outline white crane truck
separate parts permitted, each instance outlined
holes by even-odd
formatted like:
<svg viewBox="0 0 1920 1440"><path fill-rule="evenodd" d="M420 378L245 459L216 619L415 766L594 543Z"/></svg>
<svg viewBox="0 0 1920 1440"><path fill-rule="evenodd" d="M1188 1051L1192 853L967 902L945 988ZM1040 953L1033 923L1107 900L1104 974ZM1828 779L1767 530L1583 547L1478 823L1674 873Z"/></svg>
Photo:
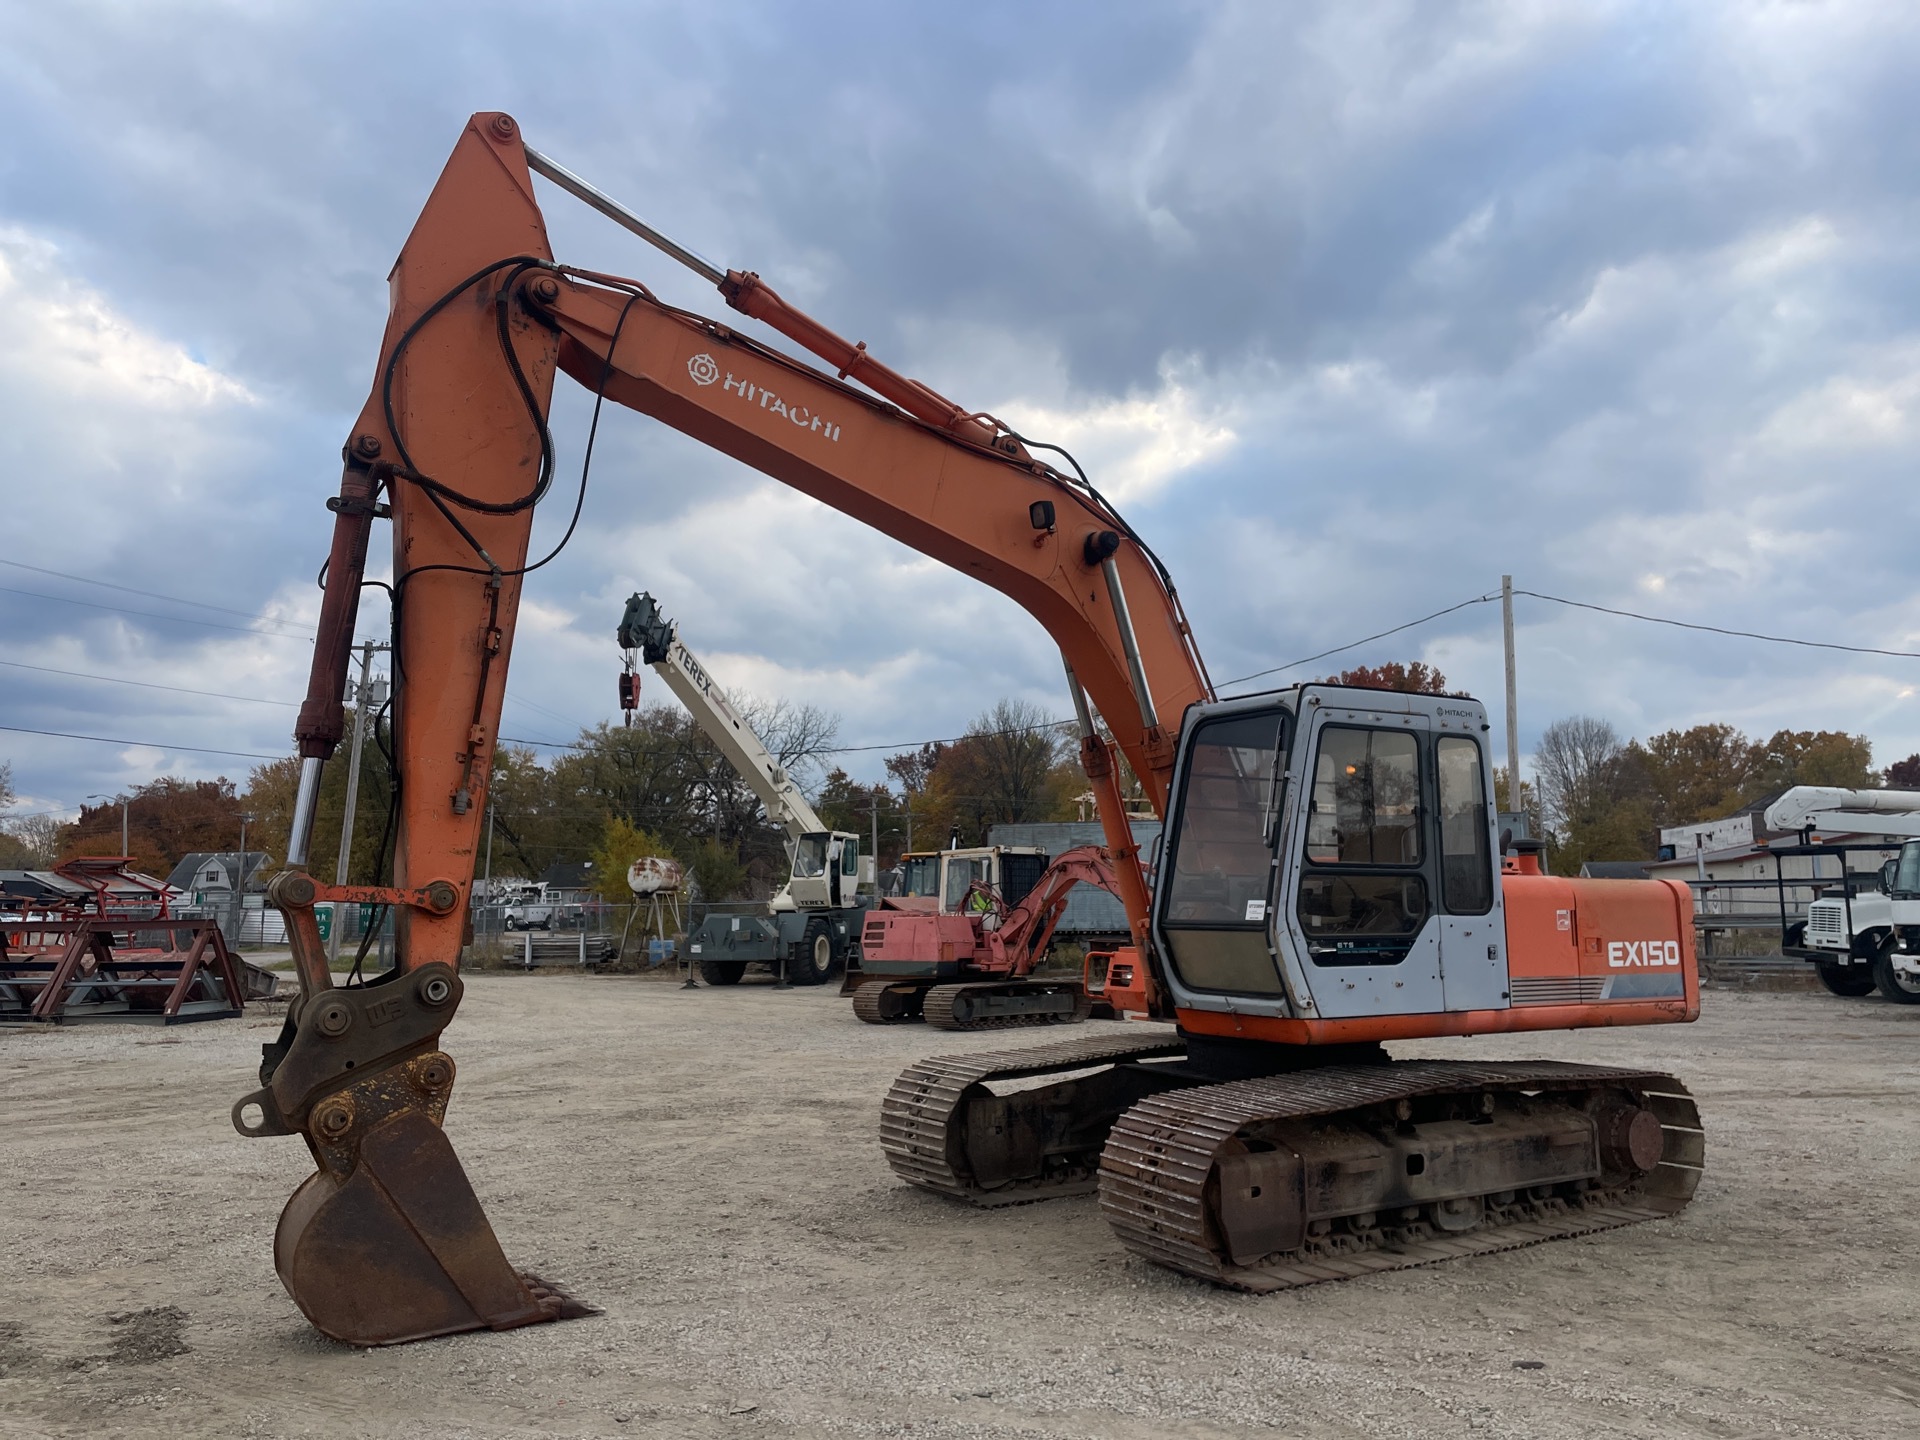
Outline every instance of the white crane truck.
<svg viewBox="0 0 1920 1440"><path fill-rule="evenodd" d="M1784 952L1813 962L1824 986L1835 995L1865 996L1875 989L1894 1003L1920 1003L1920 838L1904 841L1896 857L1879 866L1877 888L1857 886L1845 863L1846 846L1834 846L1843 863L1838 889L1823 892L1809 904L1805 928L1794 926ZM1764 824L1775 831L1848 833L1920 837L1920 791L1799 786L1790 789L1765 810Z"/></svg>
<svg viewBox="0 0 1920 1440"><path fill-rule="evenodd" d="M861 855L858 835L829 829L808 802L795 781L731 704L706 669L678 638L677 626L662 615L653 597L644 591L630 597L617 636L626 659L621 688L622 708L632 709L637 696L636 658L653 668L760 799L770 820L785 830L790 860L790 879L769 901L765 914L708 914L687 940L689 954L708 985L735 985L751 964L764 964L793 984L820 984L851 960L855 964L867 898L858 894L860 884L874 881L874 858Z"/></svg>

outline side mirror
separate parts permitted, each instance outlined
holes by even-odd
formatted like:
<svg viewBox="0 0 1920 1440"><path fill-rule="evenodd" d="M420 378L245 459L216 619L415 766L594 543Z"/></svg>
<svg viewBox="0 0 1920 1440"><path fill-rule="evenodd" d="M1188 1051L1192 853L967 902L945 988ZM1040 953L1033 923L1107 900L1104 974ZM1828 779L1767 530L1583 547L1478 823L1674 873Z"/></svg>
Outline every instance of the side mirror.
<svg viewBox="0 0 1920 1440"><path fill-rule="evenodd" d="M1883 893L1892 895L1897 871L1897 860L1889 860L1884 862L1880 870L1880 887Z"/></svg>

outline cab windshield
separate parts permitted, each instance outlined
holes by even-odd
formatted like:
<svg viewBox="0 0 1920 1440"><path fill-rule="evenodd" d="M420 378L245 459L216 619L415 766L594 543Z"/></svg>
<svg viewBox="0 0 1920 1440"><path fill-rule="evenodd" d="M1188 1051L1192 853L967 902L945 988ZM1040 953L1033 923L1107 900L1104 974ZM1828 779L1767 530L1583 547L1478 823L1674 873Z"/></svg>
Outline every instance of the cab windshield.
<svg viewBox="0 0 1920 1440"><path fill-rule="evenodd" d="M829 837L825 834L808 834L801 837L796 843L792 873L798 878L817 878L826 874Z"/></svg>
<svg viewBox="0 0 1920 1440"><path fill-rule="evenodd" d="M1266 940L1279 786L1287 767L1289 714L1277 708L1221 716L1198 724L1187 752L1170 846L1162 864L1161 933L1174 966L1188 985L1201 989L1258 994L1280 993L1280 983Z"/></svg>
<svg viewBox="0 0 1920 1440"><path fill-rule="evenodd" d="M903 865L903 896L938 897L940 861L937 855L907 857Z"/></svg>
<svg viewBox="0 0 1920 1440"><path fill-rule="evenodd" d="M1894 894L1904 897L1920 895L1920 842L1907 842L1900 850L1892 887Z"/></svg>

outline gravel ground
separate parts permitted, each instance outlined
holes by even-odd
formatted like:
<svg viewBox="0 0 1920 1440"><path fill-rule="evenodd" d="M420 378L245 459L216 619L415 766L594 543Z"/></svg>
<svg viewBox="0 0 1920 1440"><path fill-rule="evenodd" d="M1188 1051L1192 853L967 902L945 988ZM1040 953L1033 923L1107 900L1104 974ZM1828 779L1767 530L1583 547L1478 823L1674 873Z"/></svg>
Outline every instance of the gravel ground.
<svg viewBox="0 0 1920 1440"><path fill-rule="evenodd" d="M164 1030L122 1026L0 1033L0 1435L529 1436L1314 1437L1887 1437L1920 1434L1912 1272L1920 1224L1910 1193L1920 1009L1816 995L1713 992L1699 1025L1409 1045L1397 1054L1584 1059L1671 1069L1698 1095L1710 1139L1707 1180L1685 1216L1592 1238L1260 1298L1222 1292L1123 1256L1089 1196L997 1212L971 1212L897 1185L874 1139L878 1099L903 1065L927 1053L1007 1046L1010 1040L864 1027L827 991L703 990L629 977L475 975L446 1046L463 1068L447 1125L512 1259L563 1282L607 1312L579 1322L360 1353L309 1331L271 1271L270 1236L280 1205L310 1167L297 1139L242 1140L225 1118L276 1026L260 1018Z"/></svg>

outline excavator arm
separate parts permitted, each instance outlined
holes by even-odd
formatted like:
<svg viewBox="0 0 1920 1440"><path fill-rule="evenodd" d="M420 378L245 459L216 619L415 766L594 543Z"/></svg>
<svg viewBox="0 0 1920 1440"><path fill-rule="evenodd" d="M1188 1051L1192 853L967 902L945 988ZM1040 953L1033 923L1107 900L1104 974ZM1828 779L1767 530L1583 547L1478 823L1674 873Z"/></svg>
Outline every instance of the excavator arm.
<svg viewBox="0 0 1920 1440"><path fill-rule="evenodd" d="M1013 973L1026 975L1042 957L1074 887L1082 882L1111 893L1118 893L1117 880L1106 851L1102 847L1084 846L1071 849L1054 858L1031 891L1012 907L1007 908L996 932L1005 948L1017 956Z"/></svg>
<svg viewBox="0 0 1920 1440"><path fill-rule="evenodd" d="M302 766L287 870L271 892L286 915L302 992L280 1040L266 1048L259 1090L235 1106L235 1125L248 1135L301 1133L318 1167L289 1203L276 1238L276 1265L291 1294L322 1331L361 1345L558 1318L578 1309L553 1287L510 1270L440 1126L454 1074L437 1041L459 1001L458 966L523 577L551 557L529 560L532 513L555 481L547 417L555 372L563 369L597 398L634 408L1007 594L1040 622L1061 648L1121 896L1145 952L1147 891L1120 797L1113 747L1126 757L1157 811L1164 811L1174 762L1171 728L1212 691L1167 576L1146 547L1086 481L1039 460L1030 442L894 372L789 306L754 274L719 270L660 242L716 282L728 305L798 342L836 369L824 374L717 321L664 304L638 282L554 264L528 163L607 210L612 203L526 147L510 116L480 113L471 119L391 272L389 318L371 392L348 439L310 688L296 727ZM343 734L341 703L374 519L393 519L394 746L397 814L390 886L335 888L303 873L322 767ZM397 969L377 984L335 989L313 911L324 900L387 905L397 917ZM1114 738L1096 730L1088 700Z"/></svg>

